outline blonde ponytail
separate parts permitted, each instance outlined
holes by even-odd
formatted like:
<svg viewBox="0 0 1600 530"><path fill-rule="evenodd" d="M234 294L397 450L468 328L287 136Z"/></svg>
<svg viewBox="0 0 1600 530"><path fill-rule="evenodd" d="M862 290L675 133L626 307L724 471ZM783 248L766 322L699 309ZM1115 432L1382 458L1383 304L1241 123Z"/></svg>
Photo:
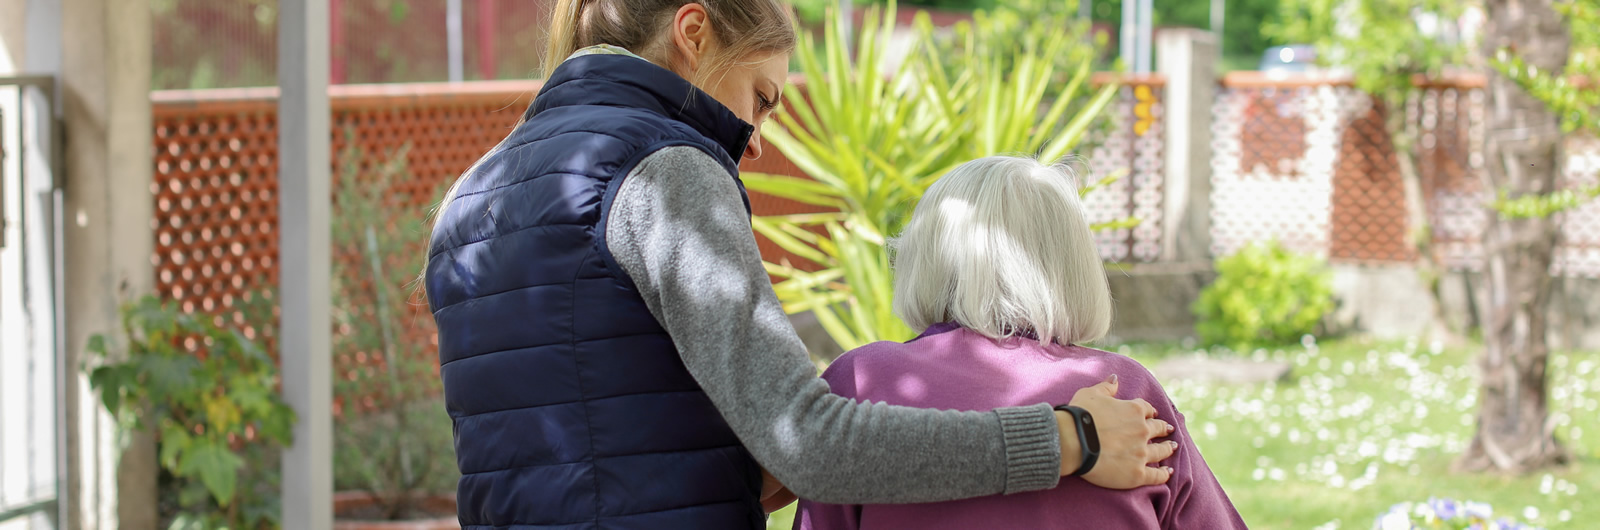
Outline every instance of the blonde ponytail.
<svg viewBox="0 0 1600 530"><path fill-rule="evenodd" d="M781 0L557 0L551 11L547 47L542 68L546 78L563 62L579 49L600 43L622 47L664 66L671 62L657 48L665 31L670 27L671 15L684 5L695 1L705 7L717 36L723 45L721 52L704 62L693 83L702 84L713 74L722 73L738 61L756 52L791 52L796 44L796 35L789 9ZM456 197L462 184L473 175L482 163L505 146L509 136L472 165L450 186L442 200L429 216L436 223ZM604 4L588 10L592 2Z"/></svg>
<svg viewBox="0 0 1600 530"><path fill-rule="evenodd" d="M548 78L558 65L579 49L579 27L582 22L582 12L588 0L557 0L551 11L547 48L542 67L544 77Z"/></svg>

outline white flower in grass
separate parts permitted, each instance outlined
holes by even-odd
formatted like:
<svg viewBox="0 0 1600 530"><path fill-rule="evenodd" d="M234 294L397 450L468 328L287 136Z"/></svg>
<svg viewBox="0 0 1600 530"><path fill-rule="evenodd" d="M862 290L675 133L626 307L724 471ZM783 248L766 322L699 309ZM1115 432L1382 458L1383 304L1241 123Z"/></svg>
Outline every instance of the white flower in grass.
<svg viewBox="0 0 1600 530"><path fill-rule="evenodd" d="M1410 530L1412 527L1411 519L1405 504L1401 504L1394 507L1387 513L1380 517L1375 526L1375 530Z"/></svg>

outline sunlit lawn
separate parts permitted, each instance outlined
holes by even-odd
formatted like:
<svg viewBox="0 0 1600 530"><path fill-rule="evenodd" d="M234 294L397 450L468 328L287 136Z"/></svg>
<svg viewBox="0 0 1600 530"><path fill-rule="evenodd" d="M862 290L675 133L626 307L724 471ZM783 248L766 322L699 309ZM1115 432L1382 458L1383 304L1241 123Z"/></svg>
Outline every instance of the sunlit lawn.
<svg viewBox="0 0 1600 530"><path fill-rule="evenodd" d="M1173 382L1167 384L1203 454L1251 528L1272 529L1366 529L1393 504L1436 496L1490 503L1498 516L1512 516L1546 528L1600 528L1600 405L1600 355L1587 352L1552 355L1550 399L1558 436L1578 458L1571 467L1519 477L1452 473L1449 466L1470 440L1476 401L1475 348L1441 349L1422 344L1351 339L1252 354L1258 358L1290 361L1294 367L1289 382L1234 386ZM1121 349L1150 366L1170 355L1193 355L1176 347L1145 345ZM782 512L773 516L768 528L790 528L790 514Z"/></svg>

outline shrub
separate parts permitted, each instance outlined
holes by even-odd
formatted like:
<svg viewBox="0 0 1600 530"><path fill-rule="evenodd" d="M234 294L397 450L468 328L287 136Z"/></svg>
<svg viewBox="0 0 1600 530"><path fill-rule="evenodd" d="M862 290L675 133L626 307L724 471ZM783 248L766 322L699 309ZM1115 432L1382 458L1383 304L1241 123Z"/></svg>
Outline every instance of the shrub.
<svg viewBox="0 0 1600 530"><path fill-rule="evenodd" d="M273 460L276 451L290 442L296 414L278 396L275 381L277 370L272 357L240 331L216 324L220 317L185 313L172 303L148 296L122 309L123 347L102 334L91 337L88 349L93 364L88 368L90 384L124 430L150 431L159 437L159 463L176 483L178 512L172 528L216 528L255 529L276 527L278 518L278 467L255 465Z"/></svg>
<svg viewBox="0 0 1600 530"><path fill-rule="evenodd" d="M1254 346L1292 343L1315 331L1326 314L1333 309L1331 279L1322 261L1314 257L1293 253L1276 242L1269 244L1253 244L1217 262L1217 279L1202 292L1192 308L1198 318L1197 331L1201 339L1208 344L1244 349Z"/></svg>
<svg viewBox="0 0 1600 530"><path fill-rule="evenodd" d="M413 309L424 302L412 296L420 294L410 289L422 267L429 230L420 213L394 214L406 210L403 195L396 192L396 185L413 178L407 167L408 144L367 165L354 130L346 130L347 147L340 155L331 237L333 249L332 316L339 333L334 335L334 349L349 367L335 380L334 395L339 407L335 426L336 486L371 493L386 520L402 520L417 516L427 495L452 491L457 476L450 436L451 422L441 403L442 383L436 372L438 362L433 345L414 336L415 327L427 319ZM447 182L433 190L433 198L441 197Z"/></svg>

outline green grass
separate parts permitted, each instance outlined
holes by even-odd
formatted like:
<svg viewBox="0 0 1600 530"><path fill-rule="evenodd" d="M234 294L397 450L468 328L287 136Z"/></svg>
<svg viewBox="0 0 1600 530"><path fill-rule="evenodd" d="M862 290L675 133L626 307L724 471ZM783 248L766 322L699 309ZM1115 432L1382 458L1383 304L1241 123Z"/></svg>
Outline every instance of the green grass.
<svg viewBox="0 0 1600 530"><path fill-rule="evenodd" d="M1347 339L1251 355L1289 361L1294 367L1290 381L1236 387L1172 381L1166 388L1187 418L1188 427L1214 473L1252 529L1366 529L1393 504L1439 497L1486 502L1494 507L1496 517L1508 516L1551 529L1600 528L1600 390L1600 355L1590 352L1565 352L1552 355L1549 374L1551 409L1559 437L1577 457L1570 467L1519 476L1454 473L1449 466L1471 439L1476 402L1475 347L1447 349L1412 343ZM1169 355L1191 355L1175 345L1131 345L1122 351L1150 365ZM769 529L790 528L790 515L782 512L773 516Z"/></svg>

